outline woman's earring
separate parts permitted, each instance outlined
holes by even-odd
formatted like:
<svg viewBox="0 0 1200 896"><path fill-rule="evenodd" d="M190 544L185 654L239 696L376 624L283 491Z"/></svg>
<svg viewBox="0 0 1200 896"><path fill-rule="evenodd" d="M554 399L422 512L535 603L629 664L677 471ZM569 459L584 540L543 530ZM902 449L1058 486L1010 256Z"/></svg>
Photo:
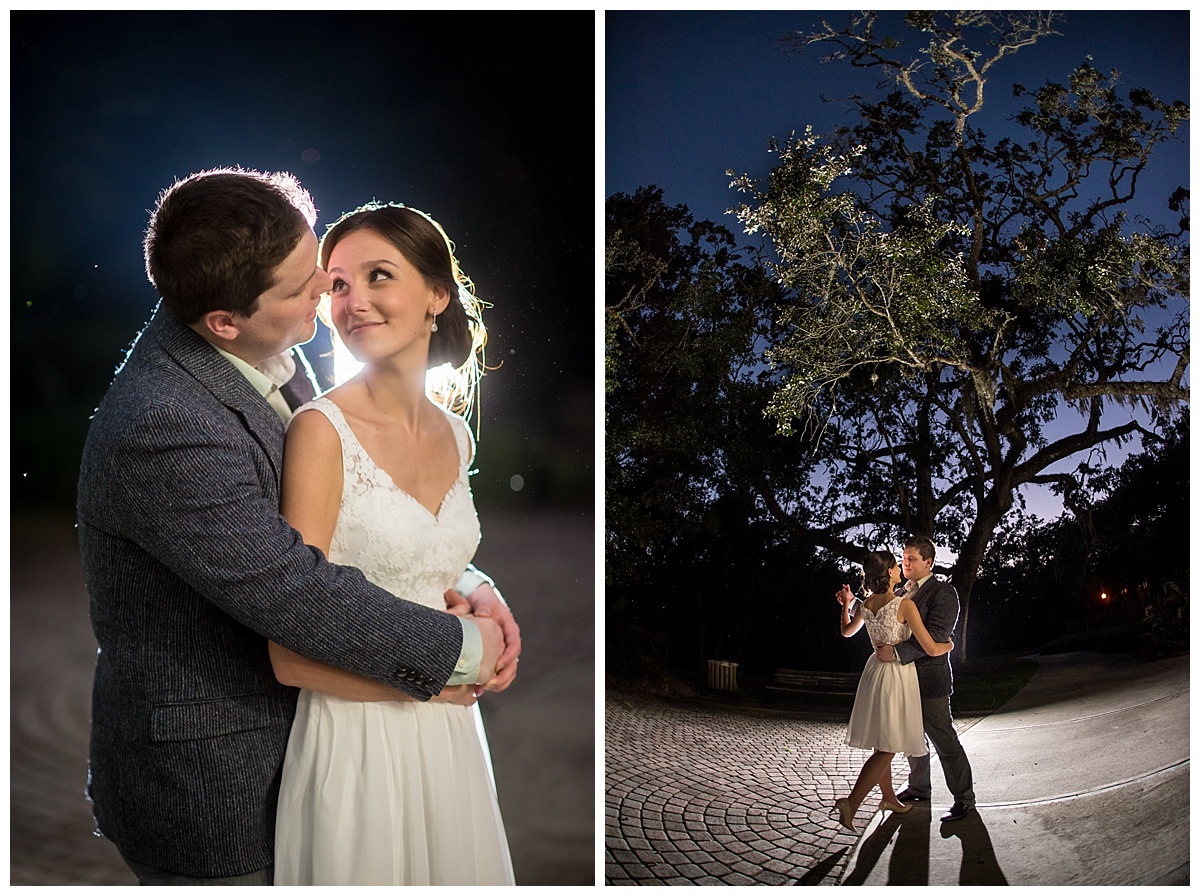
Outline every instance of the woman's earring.
<svg viewBox="0 0 1200 896"><path fill-rule="evenodd" d="M438 328L436 320L436 311L433 315L433 320L431 328L431 332L437 332Z"/></svg>

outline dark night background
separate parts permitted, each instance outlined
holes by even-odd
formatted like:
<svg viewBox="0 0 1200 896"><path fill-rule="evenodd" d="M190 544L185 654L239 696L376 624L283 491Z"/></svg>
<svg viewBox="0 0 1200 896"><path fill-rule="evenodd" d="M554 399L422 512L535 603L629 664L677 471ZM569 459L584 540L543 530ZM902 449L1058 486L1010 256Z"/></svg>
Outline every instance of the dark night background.
<svg viewBox="0 0 1200 896"><path fill-rule="evenodd" d="M545 14L253 13L80 13L13 12L11 16L12 497L15 504L73 505L77 459L90 415L134 334L148 318L157 298L144 273L141 240L157 194L176 179L203 169L230 165L295 173L317 202L319 235L341 214L371 199L402 202L433 214L457 245L459 261L490 308L488 364L502 366L484 378L476 496L509 504L592 502L594 405L593 202L593 17L590 12L551 14L554 41L544 39ZM509 486L514 475L525 482L519 493Z"/></svg>
<svg viewBox="0 0 1200 896"><path fill-rule="evenodd" d="M10 12L10 301L11 845L12 882L30 884L129 884L133 879L109 843L94 836L85 794L91 677L95 653L73 524L78 463L89 420L130 343L158 301L144 270L141 241L158 194L177 179L205 169L229 166L295 173L318 205L317 236L343 213L371 200L396 201L424 210L443 225L487 309L489 338L473 489L484 533L476 563L495 577L520 619L523 643L521 677L506 693L481 702L517 880L524 884L591 884L595 873L595 281L595 15L590 11L560 13Z"/></svg>

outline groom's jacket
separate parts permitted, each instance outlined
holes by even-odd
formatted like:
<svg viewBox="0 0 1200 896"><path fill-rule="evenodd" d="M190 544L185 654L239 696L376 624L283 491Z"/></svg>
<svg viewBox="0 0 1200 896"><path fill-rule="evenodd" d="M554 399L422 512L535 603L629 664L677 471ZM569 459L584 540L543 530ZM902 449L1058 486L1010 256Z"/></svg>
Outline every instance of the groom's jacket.
<svg viewBox="0 0 1200 896"><path fill-rule="evenodd" d="M78 493L78 531L98 653L95 673L88 791L99 829L132 860L196 877L244 874L271 865L279 775L298 692L276 682L268 656L268 637L302 654L377 679L423 700L437 693L453 671L463 643L459 619L394 597L368 583L357 570L329 563L278 515L284 428L276 413L235 368L205 341L161 306L130 352L93 418L83 454Z"/></svg>
<svg viewBox="0 0 1200 896"><path fill-rule="evenodd" d="M944 642L950 639L959 615L959 601L956 590L950 582L933 575L911 596L923 622L935 642ZM913 637L894 647L898 659L903 663L914 662L917 671L920 692L922 699L950 696L953 692L953 680L949 654L933 657L927 655Z"/></svg>

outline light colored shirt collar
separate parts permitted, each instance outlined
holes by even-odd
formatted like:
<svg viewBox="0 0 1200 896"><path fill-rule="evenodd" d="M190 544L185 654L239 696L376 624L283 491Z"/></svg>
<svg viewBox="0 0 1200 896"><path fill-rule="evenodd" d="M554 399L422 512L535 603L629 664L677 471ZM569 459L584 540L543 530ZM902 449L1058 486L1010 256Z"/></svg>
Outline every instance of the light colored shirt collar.
<svg viewBox="0 0 1200 896"><path fill-rule="evenodd" d="M214 346L218 352L228 360L244 375L260 394L265 397L272 391L286 384L295 373L296 367L295 360L289 351L266 359L256 367L224 349Z"/></svg>
<svg viewBox="0 0 1200 896"><path fill-rule="evenodd" d="M214 346L219 353L233 364L259 394L268 401L286 423L292 414L279 392L280 387L287 383L295 373L296 367L295 361L290 352L271 357L262 362L256 367L226 350Z"/></svg>
<svg viewBox="0 0 1200 896"><path fill-rule="evenodd" d="M259 364L255 369L272 381L276 386L281 387L290 381L296 372L296 361L291 351L287 351L278 355L270 357Z"/></svg>
<svg viewBox="0 0 1200 896"><path fill-rule="evenodd" d="M927 581L929 581L933 576L932 570L928 575L918 580L917 585L918 587L922 587Z"/></svg>

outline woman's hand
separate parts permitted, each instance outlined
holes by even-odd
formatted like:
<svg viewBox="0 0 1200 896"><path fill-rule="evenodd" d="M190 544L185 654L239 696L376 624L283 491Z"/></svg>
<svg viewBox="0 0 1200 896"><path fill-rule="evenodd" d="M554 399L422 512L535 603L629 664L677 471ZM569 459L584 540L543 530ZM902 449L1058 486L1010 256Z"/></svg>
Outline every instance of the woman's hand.
<svg viewBox="0 0 1200 896"><path fill-rule="evenodd" d="M446 604L446 611L455 616L464 617L471 614L472 610L470 602L453 589L449 589L443 593Z"/></svg>
<svg viewBox="0 0 1200 896"><path fill-rule="evenodd" d="M933 651L925 650L929 656L942 656L947 654L952 651L954 646L953 641L945 642L933 642Z"/></svg>
<svg viewBox="0 0 1200 896"><path fill-rule="evenodd" d="M856 600L848 585L844 584L841 590L836 594L836 598L843 609L841 615L840 630L843 637L851 637L862 627L863 623L862 609L861 605L852 612L851 608Z"/></svg>

